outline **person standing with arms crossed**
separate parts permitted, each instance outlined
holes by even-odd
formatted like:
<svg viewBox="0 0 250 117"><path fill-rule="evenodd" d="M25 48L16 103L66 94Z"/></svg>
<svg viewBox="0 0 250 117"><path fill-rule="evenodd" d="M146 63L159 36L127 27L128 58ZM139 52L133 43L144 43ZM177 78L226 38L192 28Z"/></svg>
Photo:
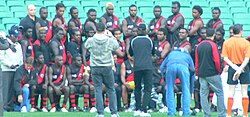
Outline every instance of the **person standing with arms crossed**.
<svg viewBox="0 0 250 117"><path fill-rule="evenodd" d="M96 98L97 116L98 117L104 117L103 97L102 94L102 83L106 86L110 101L109 106L110 104L111 113L111 117L120 117L117 113L117 107L116 94L114 84L114 76L112 70L113 65L114 67L114 61L112 58L112 51L115 51L118 55L119 56L124 56L124 53L119 49L119 45L117 41L110 31L106 30L105 29L105 24L101 22L96 25L96 27L97 33L91 38L88 39L85 43L85 48L89 50L90 54L90 60L91 74L94 82Z"/></svg>
<svg viewBox="0 0 250 117"><path fill-rule="evenodd" d="M233 34L235 34L224 42L222 52L222 56L225 62L229 65L228 72L228 78L227 82L229 85L230 90L228 99L227 108L227 117L231 117L232 112L232 108L234 100L233 98L235 90L235 86L238 84L238 80L240 80L242 97L242 101L243 111L244 109L243 117L248 117L248 106L249 102L247 93L248 87L250 83L249 73L249 69L247 65L249 61L250 53L250 45L248 41L246 39L242 38L243 32L243 25L239 24L235 24L233 27Z"/></svg>
<svg viewBox="0 0 250 117"><path fill-rule="evenodd" d="M147 34L146 24L142 23L138 25L138 36L132 39L130 43L129 54L134 57L134 67L135 87L135 93L136 107L136 111L134 112L134 116L152 116L148 113L147 112L147 105L148 107L151 99L152 84L153 70L153 64L152 55L154 55L154 51L155 51L153 42L152 41L147 35L146 37ZM142 82L143 80L144 88L144 94L142 104L142 108L141 105L141 96L142 98L141 92L142 86Z"/></svg>

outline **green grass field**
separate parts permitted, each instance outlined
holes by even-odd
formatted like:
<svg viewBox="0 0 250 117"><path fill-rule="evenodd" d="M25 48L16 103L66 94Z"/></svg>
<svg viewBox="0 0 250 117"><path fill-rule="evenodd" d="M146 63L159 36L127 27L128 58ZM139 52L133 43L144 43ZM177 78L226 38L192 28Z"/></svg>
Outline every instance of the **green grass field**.
<svg viewBox="0 0 250 117"><path fill-rule="evenodd" d="M8 113L4 113L4 117L95 117L96 114L94 113L89 113L77 112L61 113L63 112L47 113L38 112L32 113L28 113L12 112L6 112ZM165 113L159 113L155 112L150 114L152 115L150 116L155 117L170 117L172 116L167 116L167 114ZM121 112L118 114L122 117L133 117L133 113L129 113ZM196 117L203 117L203 112L202 114L201 112L197 114ZM217 115L217 113L213 113L212 117L216 117ZM105 114L105 117L110 117L111 115L109 114Z"/></svg>

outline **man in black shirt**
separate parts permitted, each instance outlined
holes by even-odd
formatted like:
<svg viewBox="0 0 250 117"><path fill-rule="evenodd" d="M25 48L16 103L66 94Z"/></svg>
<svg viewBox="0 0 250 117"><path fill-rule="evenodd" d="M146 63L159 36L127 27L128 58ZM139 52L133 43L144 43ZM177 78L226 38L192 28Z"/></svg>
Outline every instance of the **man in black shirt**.
<svg viewBox="0 0 250 117"><path fill-rule="evenodd" d="M38 21L38 17L34 16L36 15L36 8L34 4L29 4L27 8L27 12L28 12L27 16L23 19L21 20L20 25L21 27L22 25L24 29L25 28L31 27L32 29L32 33L33 43L37 38L35 26L37 21Z"/></svg>
<svg viewBox="0 0 250 117"><path fill-rule="evenodd" d="M40 27L38 30L38 36L39 38L33 43L34 53L37 54L38 52L42 52L44 56L44 63L48 65L50 61L50 52L48 51L49 49L49 45L46 41L46 33L47 35L46 31L47 33L46 27Z"/></svg>
<svg viewBox="0 0 250 117"><path fill-rule="evenodd" d="M146 26L144 23L140 23L138 27L138 36L131 40L130 45L129 52L131 56L134 56L134 67L135 87L135 94L136 106L136 110L134 114L134 116L139 116L137 115L146 116L152 116L148 113L147 112L147 107L149 104L151 96L152 85L153 69L152 59L152 55L154 55L154 46L152 40L147 36L146 35ZM143 98L142 107L141 106L141 93L142 85L141 87L142 81L143 79L144 89L144 94Z"/></svg>
<svg viewBox="0 0 250 117"><path fill-rule="evenodd" d="M195 62L196 74L200 79L199 78L200 87L201 105L203 109L205 117L206 116L211 116L211 113L207 97L208 97L209 89L209 85L211 86L213 91L215 92L217 96L218 116L223 117L227 116L226 115L226 109L224 103L224 96L222 86L222 82L220 76L221 69L220 56L217 46L213 41L214 37L214 29L210 28L209 27L206 31L207 36L206 40L202 41L197 47L195 53L196 51L195 58Z"/></svg>

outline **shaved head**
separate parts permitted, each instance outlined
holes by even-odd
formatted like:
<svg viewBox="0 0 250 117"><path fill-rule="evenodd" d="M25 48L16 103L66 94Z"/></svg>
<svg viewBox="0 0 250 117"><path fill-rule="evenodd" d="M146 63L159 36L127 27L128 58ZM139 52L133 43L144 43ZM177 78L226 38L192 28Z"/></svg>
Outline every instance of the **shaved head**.
<svg viewBox="0 0 250 117"><path fill-rule="evenodd" d="M29 4L27 7L27 11L29 16L35 16L36 14L36 8L34 4Z"/></svg>

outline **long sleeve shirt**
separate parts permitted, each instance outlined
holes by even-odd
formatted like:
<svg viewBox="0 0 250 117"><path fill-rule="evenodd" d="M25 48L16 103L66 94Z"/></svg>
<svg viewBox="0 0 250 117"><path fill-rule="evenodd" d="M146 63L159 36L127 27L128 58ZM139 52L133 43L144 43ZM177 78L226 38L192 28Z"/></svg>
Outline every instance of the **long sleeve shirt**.
<svg viewBox="0 0 250 117"><path fill-rule="evenodd" d="M36 71L37 70L30 70L30 72L25 69L24 65L20 66L16 71L14 77L14 90L15 88L16 95L18 95L22 94L22 88L24 84L29 84L30 86L30 87L36 84L37 84L38 80L38 75Z"/></svg>
<svg viewBox="0 0 250 117"><path fill-rule="evenodd" d="M172 64L181 64L186 66L189 67L190 70L194 70L195 68L194 69L194 64L192 59L189 53L185 51L182 51L179 49L175 50L173 50L173 51L169 53L169 55L165 58L160 67L160 70L163 76L165 75L163 74L167 72L166 71L167 66L171 65Z"/></svg>
<svg viewBox="0 0 250 117"><path fill-rule="evenodd" d="M21 66L23 63L23 55L21 46L18 42L14 43L12 43L8 38L9 43L13 46L15 47L13 48L9 48L6 50L0 50L0 60L2 71L16 71L17 67L14 69L9 68L13 65L16 66L16 65Z"/></svg>
<svg viewBox="0 0 250 117"><path fill-rule="evenodd" d="M220 74L221 70L221 65L220 56L217 45L211 40L204 40L198 45L196 49L195 60L196 74L201 77L207 77L216 75Z"/></svg>

